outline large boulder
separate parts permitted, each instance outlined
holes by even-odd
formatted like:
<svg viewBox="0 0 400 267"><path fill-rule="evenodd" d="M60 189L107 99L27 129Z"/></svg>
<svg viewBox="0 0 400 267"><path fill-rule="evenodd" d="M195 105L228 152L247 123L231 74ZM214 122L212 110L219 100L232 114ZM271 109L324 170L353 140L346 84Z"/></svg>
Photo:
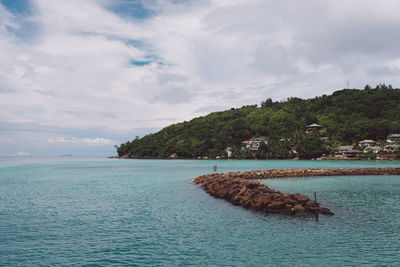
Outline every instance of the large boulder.
<svg viewBox="0 0 400 267"><path fill-rule="evenodd" d="M283 201L273 201L269 204L268 205L268 209L274 210L278 210L283 209L287 206L286 205Z"/></svg>
<svg viewBox="0 0 400 267"><path fill-rule="evenodd" d="M317 205L317 204L314 200L310 200L306 202L306 207L316 207Z"/></svg>
<svg viewBox="0 0 400 267"><path fill-rule="evenodd" d="M292 210L294 210L292 211L296 213L300 212L304 212L305 210L305 209L301 204L296 204L293 208Z"/></svg>

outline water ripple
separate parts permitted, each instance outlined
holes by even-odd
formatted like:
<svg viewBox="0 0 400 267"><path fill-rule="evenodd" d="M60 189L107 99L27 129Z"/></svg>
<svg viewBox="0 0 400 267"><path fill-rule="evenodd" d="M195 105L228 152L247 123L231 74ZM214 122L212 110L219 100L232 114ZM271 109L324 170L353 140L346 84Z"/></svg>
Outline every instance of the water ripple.
<svg viewBox="0 0 400 267"><path fill-rule="evenodd" d="M212 198L191 181L195 176L210 172L213 165L218 164L220 171L295 167L339 167L341 162L249 161L163 161L84 159L46 162L38 160L30 163L2 163L0 170L0 266L65 265L90 266L95 265L180 266L184 265L205 266L295 266L395 265L400 262L400 240L398 232L400 228L400 176L335 177L265 180L268 185L284 192L297 192L310 195L317 191L318 200L337 214L332 217L321 216L318 223L312 218L296 218L279 215L268 215L248 210L232 205L226 201ZM346 166L360 167L369 163L345 162ZM398 163L372 163L384 166Z"/></svg>

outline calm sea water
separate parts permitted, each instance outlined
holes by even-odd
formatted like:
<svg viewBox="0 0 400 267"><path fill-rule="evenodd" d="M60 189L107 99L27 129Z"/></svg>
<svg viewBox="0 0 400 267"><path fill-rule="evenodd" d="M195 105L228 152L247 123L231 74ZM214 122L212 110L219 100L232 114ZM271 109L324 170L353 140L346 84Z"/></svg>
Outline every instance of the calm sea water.
<svg viewBox="0 0 400 267"><path fill-rule="evenodd" d="M168 266L204 265L221 266L299 266L303 265L326 266L360 265L393 266L400 265L400 176L333 177L267 180L262 182L284 192L297 192L310 195L316 190L319 201L337 214L331 217L321 216L318 222L311 218L296 218L279 215L267 215L237 207L223 200L212 198L191 181L196 176L212 172L212 166L217 165L220 172L275 168L296 168L311 167L315 168L389 166L400 167L400 162L347 161L229 161L165 160L127 160L70 157L66 158L0 158L0 266L109 265Z"/></svg>

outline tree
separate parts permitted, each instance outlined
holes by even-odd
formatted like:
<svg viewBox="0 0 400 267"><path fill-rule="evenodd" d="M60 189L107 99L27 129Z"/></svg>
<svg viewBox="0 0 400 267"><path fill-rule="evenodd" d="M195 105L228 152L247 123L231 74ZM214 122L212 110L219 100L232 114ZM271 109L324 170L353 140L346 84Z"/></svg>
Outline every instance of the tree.
<svg viewBox="0 0 400 267"><path fill-rule="evenodd" d="M266 100L261 102L261 107L271 107L273 104L273 102L271 98L267 98Z"/></svg>
<svg viewBox="0 0 400 267"><path fill-rule="evenodd" d="M383 89L384 90L389 88L384 84L378 84L375 89L382 90Z"/></svg>
<svg viewBox="0 0 400 267"><path fill-rule="evenodd" d="M297 98L290 98L286 101L274 102L270 98L262 102L262 108L252 105L221 112L215 112L202 117L195 118L189 121L168 126L156 133L134 139L117 147L118 155L139 158L165 158L175 153L184 158L224 155L226 147L232 147L234 157L241 158L256 158L256 153L250 150L241 149L243 140L248 140L252 137L266 136L268 140L266 151L261 146L257 156L276 159L291 157L292 147L298 147L301 151L303 138L312 136L304 134L305 126L312 123L317 123L324 126L320 133L325 137L329 137L332 142L332 146L336 147L340 144L352 143L364 139L385 140L389 133L400 133L400 89L384 90L371 89L367 90L347 89L335 92L331 95L304 100ZM307 155L302 158L316 157ZM383 83L377 88L384 88ZM316 139L316 143L322 141Z"/></svg>
<svg viewBox="0 0 400 267"><path fill-rule="evenodd" d="M308 111L303 115L303 116L307 125L309 125L313 123L316 123L317 121L317 116L314 114Z"/></svg>
<svg viewBox="0 0 400 267"><path fill-rule="evenodd" d="M266 158L267 150L268 149L267 146L264 141L262 141L259 146L257 151L256 152L256 157L259 159L264 159Z"/></svg>
<svg viewBox="0 0 400 267"><path fill-rule="evenodd" d="M296 147L296 150L300 159L308 159L317 158L321 156L328 151L324 142L318 135L319 134L310 134L303 137Z"/></svg>

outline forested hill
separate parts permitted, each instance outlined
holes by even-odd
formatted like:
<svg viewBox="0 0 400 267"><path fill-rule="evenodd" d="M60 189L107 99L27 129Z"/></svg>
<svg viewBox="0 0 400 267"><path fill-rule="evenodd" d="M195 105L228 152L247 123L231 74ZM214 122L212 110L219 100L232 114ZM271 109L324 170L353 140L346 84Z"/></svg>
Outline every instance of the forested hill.
<svg viewBox="0 0 400 267"><path fill-rule="evenodd" d="M311 135L305 134L305 127L315 122L323 127L317 134L319 139L329 140L331 146L339 144L350 144L363 139L384 140L389 134L400 133L400 89L368 89L363 90L353 89L346 89L334 92L331 96L325 95L306 100L298 98L289 98L285 101L274 102L270 99L261 102L261 106L253 105L209 114L203 117L194 118L190 121L171 125L159 131L120 145L117 149L118 155L133 158L167 158L172 156L182 158L191 158L206 157L213 158L217 156L226 157L226 148L231 147L233 158L249 158L253 157L270 158L288 158L294 156L289 152L298 146ZM243 141L257 136L266 136L269 148L262 150L271 152L267 156L247 152L243 147ZM316 133L311 134L316 137Z"/></svg>

